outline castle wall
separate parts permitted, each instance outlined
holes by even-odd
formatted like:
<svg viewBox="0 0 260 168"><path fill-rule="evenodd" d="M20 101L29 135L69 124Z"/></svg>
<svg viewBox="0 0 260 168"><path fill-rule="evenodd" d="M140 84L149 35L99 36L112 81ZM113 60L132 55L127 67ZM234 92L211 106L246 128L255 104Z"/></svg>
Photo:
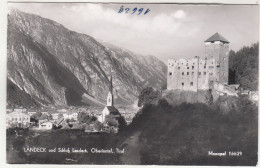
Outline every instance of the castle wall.
<svg viewBox="0 0 260 168"><path fill-rule="evenodd" d="M197 91L198 89L205 90L213 87L213 82L217 76L216 71L216 64L215 59L206 59L208 60L199 59L199 57L195 57L195 58L188 60L184 59L176 60L172 59L168 60L168 64L167 85L167 89L169 90L173 90L177 89L184 90Z"/></svg>
<svg viewBox="0 0 260 168"><path fill-rule="evenodd" d="M199 63L198 68L199 66L198 77L198 89L202 90L211 89L213 87L213 83L218 75L216 69L216 63L215 59L199 59Z"/></svg>
<svg viewBox="0 0 260 168"><path fill-rule="evenodd" d="M176 60L172 59L168 60L168 64L167 89L170 90L178 89L185 90L197 91L198 67L198 59L194 59L196 58L189 60L182 59L178 60Z"/></svg>

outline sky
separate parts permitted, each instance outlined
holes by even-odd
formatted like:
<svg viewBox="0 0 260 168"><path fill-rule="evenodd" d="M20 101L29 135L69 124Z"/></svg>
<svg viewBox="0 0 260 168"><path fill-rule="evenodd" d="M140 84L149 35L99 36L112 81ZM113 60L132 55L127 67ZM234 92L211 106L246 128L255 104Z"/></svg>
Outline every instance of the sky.
<svg viewBox="0 0 260 168"><path fill-rule="evenodd" d="M222 5L162 4L120 4L80 3L9 3L7 7L15 8L28 13L36 14L55 21L61 24L71 30L89 35L97 39L132 51L139 54L146 55L153 55L165 62L170 58L178 59L183 58L187 59L192 58L197 55L203 57L204 55L204 41L217 32L230 41L230 49L237 51L244 46L250 46L251 44L259 41L258 5ZM124 12L117 13L122 5L124 9L129 8L132 10L136 7L145 9L139 16L137 12L133 14ZM150 11L144 15L144 11L149 8Z"/></svg>

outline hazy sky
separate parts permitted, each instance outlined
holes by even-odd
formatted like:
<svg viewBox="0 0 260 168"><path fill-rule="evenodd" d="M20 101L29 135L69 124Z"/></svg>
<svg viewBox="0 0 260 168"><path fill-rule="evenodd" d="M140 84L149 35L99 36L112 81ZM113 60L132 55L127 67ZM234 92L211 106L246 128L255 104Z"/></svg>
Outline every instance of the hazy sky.
<svg viewBox="0 0 260 168"><path fill-rule="evenodd" d="M150 12L145 15L118 13L119 9L122 4L105 4L83 3L9 3L9 7L14 7L25 12L36 14L51 19L60 23L69 29L81 33L87 34L97 39L119 46L123 47L137 53L145 55L153 55L166 62L168 58L190 58L196 55L204 56L204 41L213 34L217 32L230 41L230 48L236 51L245 45L250 45L258 41L258 6L254 5L188 5L166 4L159 5L157 4L123 4L124 8L139 8L150 9Z"/></svg>

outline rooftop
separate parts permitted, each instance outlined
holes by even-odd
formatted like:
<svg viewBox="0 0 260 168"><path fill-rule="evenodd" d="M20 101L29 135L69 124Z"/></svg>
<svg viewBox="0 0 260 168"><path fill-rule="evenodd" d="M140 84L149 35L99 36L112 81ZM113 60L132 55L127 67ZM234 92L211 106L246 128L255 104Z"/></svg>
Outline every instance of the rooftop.
<svg viewBox="0 0 260 168"><path fill-rule="evenodd" d="M21 112L13 112L8 114L7 115L7 116L14 117L31 117L29 115Z"/></svg>
<svg viewBox="0 0 260 168"><path fill-rule="evenodd" d="M113 106L106 106L106 108L107 108L109 112L118 112L118 110Z"/></svg>
<svg viewBox="0 0 260 168"><path fill-rule="evenodd" d="M204 41L206 42L210 42L219 41L229 43L229 41L227 40L222 36L218 33L216 33L210 37L206 40Z"/></svg>

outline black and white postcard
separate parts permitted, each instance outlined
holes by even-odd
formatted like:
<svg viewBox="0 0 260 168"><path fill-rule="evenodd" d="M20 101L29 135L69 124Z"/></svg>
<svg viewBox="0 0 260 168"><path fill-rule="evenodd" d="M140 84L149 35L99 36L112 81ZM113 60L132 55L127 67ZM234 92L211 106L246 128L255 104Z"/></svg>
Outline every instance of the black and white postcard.
<svg viewBox="0 0 260 168"><path fill-rule="evenodd" d="M258 162L258 118L259 8L258 4L162 3L153 3L51 2L7 2L7 54L1 56L6 58L6 129L6 164L32 164L47 165L51 164L74 165L173 165L222 166L256 166Z"/></svg>

